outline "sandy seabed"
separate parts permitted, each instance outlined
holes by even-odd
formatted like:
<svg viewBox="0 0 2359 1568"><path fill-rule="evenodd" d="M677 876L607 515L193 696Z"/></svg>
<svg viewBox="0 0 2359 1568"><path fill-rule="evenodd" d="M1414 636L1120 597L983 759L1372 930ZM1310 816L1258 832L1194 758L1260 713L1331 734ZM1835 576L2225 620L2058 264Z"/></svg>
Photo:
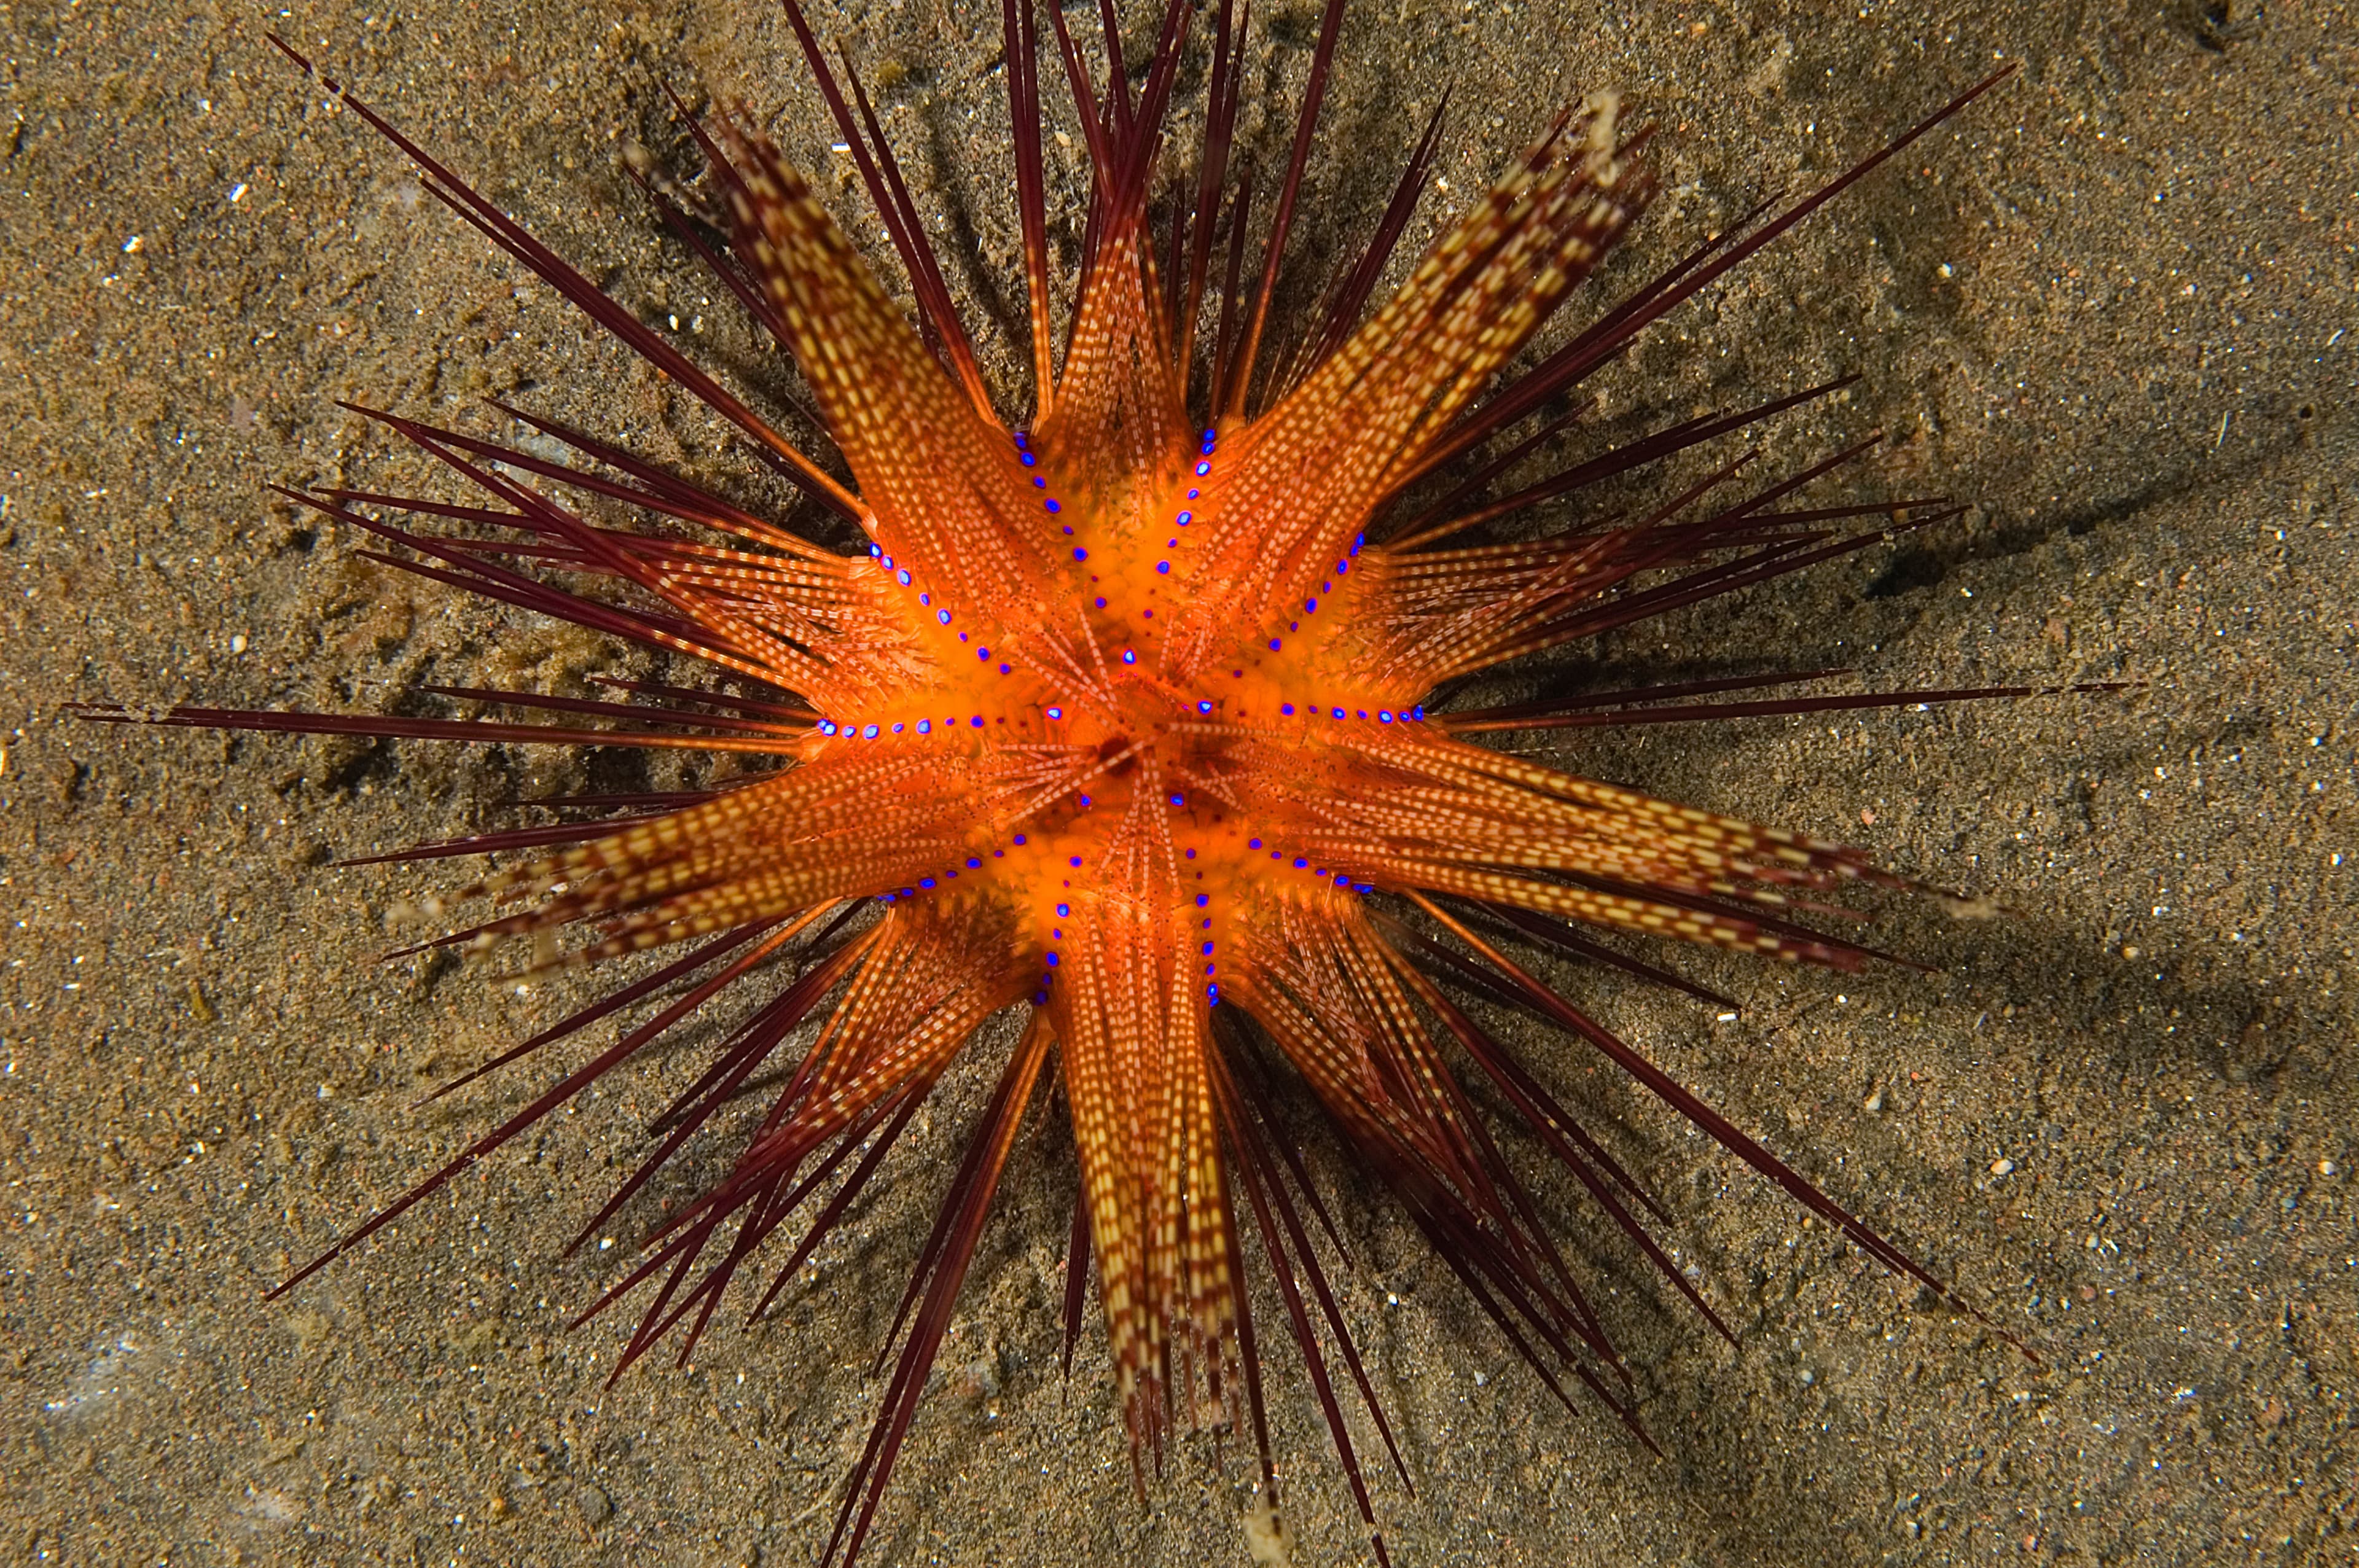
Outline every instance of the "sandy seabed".
<svg viewBox="0 0 2359 1568"><path fill-rule="evenodd" d="M1604 381L1595 438L1859 371L1854 393L1770 435L1768 461L1881 427L1886 493L1950 493L1975 503L1957 524L1588 654L1583 679L1687 678L1764 667L1855 666L1869 686L2130 680L2107 697L1575 736L1546 749L1579 771L1871 847L1887 864L1990 895L2012 913L1973 924L1905 899L1879 904L1875 939L1933 972L1854 977L1687 960L1687 972L1745 1000L1734 1020L1603 973L1562 977L1609 1022L1946 1277L1988 1323L1931 1308L1558 1038L1526 1046L1658 1187L1736 1351L1581 1226L1659 1460L1593 1408L1568 1411L1515 1361L1395 1211L1315 1156L1356 1264L1341 1290L1402 1438L1417 1495L1380 1476L1376 1505L1399 1563L2343 1563L2359 1556L2359 1238L2353 996L2359 21L2344 5L2212 3L1610 9L1371 0L1346 27L1304 249L1332 254L1364 230L1445 84L1451 131L1415 242L1582 89L1619 84L1658 125L1664 197L1612 276L1626 284L1770 188L1802 189L2004 58L2018 80L1658 330ZM643 1149L638 1125L677 1087L685 1055L593 1096L288 1300L260 1293L517 1101L526 1080L497 1080L424 1110L420 1090L592 992L486 988L473 971L380 958L389 910L427 878L328 861L515 819L501 803L639 777L579 758L102 729L71 719L72 698L381 709L421 680L570 688L611 652L364 562L269 484L431 484L419 459L335 398L491 427L502 393L728 482L744 463L708 420L426 199L411 172L262 42L275 26L346 74L647 319L676 319L723 365L776 373L629 192L618 149L677 146L663 85L754 103L806 161L831 139L779 16L762 2L234 6L0 5L0 1559L55 1563L801 1563L821 1543L879 1391L866 1367L990 1065L957 1077L914 1134L899 1178L823 1250L776 1322L715 1334L691 1372L651 1365L605 1389L620 1323L569 1330L629 1245L560 1258L563 1240ZM1136 1499L1100 1343L1056 1373L1070 1157L1057 1138L1027 1141L867 1559L875 1563L1245 1563L1243 1454L1191 1442ZM831 14L879 78L887 124L943 230L980 235L962 296L998 307L1011 259L995 6L896 2ZM1308 1395L1272 1351L1298 1562L1369 1555ZM1282 39L1258 80L1290 82L1316 27L1306 0L1262 7Z"/></svg>

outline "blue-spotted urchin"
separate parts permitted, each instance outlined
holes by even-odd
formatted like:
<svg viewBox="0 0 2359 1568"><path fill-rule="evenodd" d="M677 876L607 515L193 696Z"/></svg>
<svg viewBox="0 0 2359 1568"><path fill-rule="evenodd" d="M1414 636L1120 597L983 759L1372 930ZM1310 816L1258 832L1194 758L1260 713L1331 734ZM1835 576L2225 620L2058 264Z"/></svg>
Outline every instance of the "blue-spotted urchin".
<svg viewBox="0 0 2359 1568"><path fill-rule="evenodd" d="M1060 1079L1079 1160L1067 1305L1069 1344L1093 1267L1133 1454L1156 1456L1177 1428L1253 1428L1266 1512L1276 1496L1245 1256L1261 1254L1364 1519L1375 1516L1323 1339L1394 1445L1302 1216L1308 1176L1263 1111L1278 1074L1295 1077L1552 1392L1576 1379L1631 1426L1627 1373L1470 1086L1552 1154L1603 1225L1628 1238L1717 1329L1721 1321L1650 1234L1668 1217L1481 1017L1516 1007L1561 1024L1892 1269L1940 1290L1922 1269L1510 956L1516 946L1577 954L1684 985L1595 933L1671 938L1848 969L1872 955L1801 923L1815 896L1850 883L1913 886L1843 845L1661 801L1478 742L1489 734L2019 695L2022 687L1728 699L1819 671L1557 696L1510 708L1453 701L1468 677L1856 551L1953 514L1936 502L1817 500L1805 489L1864 455L1869 439L1767 481L1739 453L1628 515L1584 513L1581 492L1821 397L1839 384L1654 432L1499 493L1498 478L1576 423L1571 394L1640 334L2006 74L1977 83L1841 178L1783 211L1759 210L1534 354L1530 349L1649 203L1648 134L1610 93L1565 110L1377 304L1379 282L1427 185L1443 120L1430 123L1369 242L1331 272L1317 308L1282 323L1279 280L1303 263L1296 220L1344 1L1328 0L1289 147L1268 182L1236 157L1244 8L1218 0L1194 157L1180 168L1166 123L1198 17L1171 0L1150 58L1128 70L1109 5L1102 79L1054 6L1045 46L1028 0L1002 12L1032 358L1027 413L986 375L860 79L833 69L793 0L788 14L915 299L914 321L788 159L739 115L688 124L706 159L701 199L640 168L657 211L794 359L840 461L813 458L364 103L344 101L418 166L434 196L723 418L810 503L792 516L758 515L606 439L515 409L537 438L500 444L382 411L376 416L482 493L466 505L327 490L296 499L381 541L386 564L707 665L712 686L615 681L612 701L453 688L445 696L571 714L569 724L103 707L92 716L225 728L737 752L747 771L723 788L603 801L601 815L415 850L512 857L432 906L491 905L445 946L527 945L536 968L668 950L661 967L516 1047L503 1065L640 1008L647 1014L331 1251L305 1276L726 994L749 1000L593 1229L700 1134L738 1140L734 1166L657 1228L643 1261L600 1303L645 1296L624 1366L677 1330L684 1355L757 1254L756 1315L844 1212L949 1065L1006 1011L1026 1017L900 1306L897 1359L829 1548L856 1556L912 1416L1025 1113ZM1044 53L1068 79L1091 172L1071 308L1057 323L1038 68ZM715 1121L773 1076L750 1126ZM816 1205L792 1248L764 1243Z"/></svg>

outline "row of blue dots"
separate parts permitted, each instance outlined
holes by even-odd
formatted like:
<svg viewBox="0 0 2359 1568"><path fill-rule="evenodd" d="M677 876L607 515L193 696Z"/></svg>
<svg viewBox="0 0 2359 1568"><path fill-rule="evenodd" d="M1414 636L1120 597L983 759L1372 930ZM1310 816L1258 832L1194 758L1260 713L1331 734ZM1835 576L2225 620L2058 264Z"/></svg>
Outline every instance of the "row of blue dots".
<svg viewBox="0 0 2359 1568"><path fill-rule="evenodd" d="M1425 711L1421 703L1410 709L1397 712L1387 708L1378 708L1373 716L1375 721L1383 724L1416 722L1424 720ZM1327 709L1328 716L1334 720L1343 720L1352 718L1367 721L1372 716L1367 709L1348 710L1339 706ZM1281 703L1281 715L1290 717L1298 712L1295 703ZM1321 711L1320 704L1306 704L1306 710L1310 717L1317 718Z"/></svg>
<svg viewBox="0 0 2359 1568"><path fill-rule="evenodd" d="M897 568L894 558L885 554L881 544L871 542L868 552L902 587L913 586L912 573L907 568ZM953 620L951 611L946 609L935 609L937 622L947 627ZM930 591L920 590L919 597L921 606L933 608ZM967 641L967 633L961 633L961 641Z"/></svg>
<svg viewBox="0 0 2359 1568"><path fill-rule="evenodd" d="M1205 970L1206 978L1205 994L1208 1007L1217 1007L1220 1002L1220 989L1214 975L1214 965L1208 961ZM1215 432L1208 427L1205 433L1203 452L1208 458L1212 449ZM1194 895L1195 907L1200 910L1207 909L1210 902L1209 895L1200 892ZM1208 959L1213 949L1212 941L1206 939L1201 949ZM1212 707L1210 702L1199 702L1200 713L1210 713ZM1201 929L1210 930L1212 923L1210 915L1202 917ZM1197 852L1191 848L1186 851L1188 860L1194 860ZM1207 471L1208 465L1200 462L1199 474ZM1175 806L1179 804L1180 797L1175 795L1172 798ZM1192 500L1197 494L1191 489L1189 493Z"/></svg>
<svg viewBox="0 0 2359 1568"><path fill-rule="evenodd" d="M1021 464L1027 469L1037 467L1038 456L1029 450L1027 433L1018 430L1011 433ZM1043 495L1045 510L1051 515L1061 514L1061 503L1056 497ZM1046 491L1047 478L1035 472L1030 479L1035 489ZM1077 562L1087 559L1086 550L1077 546L1073 551L1073 557ZM1067 524L1061 530L1067 536L1073 535L1074 528Z"/></svg>
<svg viewBox="0 0 2359 1568"><path fill-rule="evenodd" d="M1199 462L1195 466L1195 474L1200 478L1210 474L1212 459L1217 444L1217 430L1208 427L1202 434ZM1192 510L1181 509L1175 518L1177 527L1185 528L1190 526L1194 519ZM1160 575L1169 575L1170 562L1167 559L1157 562L1156 571ZM1201 490L1192 487L1185 493L1190 503L1200 498ZM1167 546L1176 548L1180 541L1175 536L1167 540Z"/></svg>
<svg viewBox="0 0 2359 1568"><path fill-rule="evenodd" d="M1052 947L1045 956L1046 971L1040 977L1032 999L1035 1006L1045 1005L1055 977L1055 971L1061 963L1061 955ZM1071 905L1067 903L1059 903L1055 907L1058 918L1071 918ZM1081 869L1084 863L1082 856L1071 856L1069 860L1069 868L1076 870ZM1052 939L1061 941L1064 935L1061 927L1052 927ZM1090 796L1080 796L1082 807L1086 809L1090 803ZM1052 717L1058 712L1052 708L1049 711Z"/></svg>
<svg viewBox="0 0 2359 1568"><path fill-rule="evenodd" d="M1339 890L1348 891L1355 886L1364 894L1374 884L1364 882L1355 883L1343 872L1333 872L1332 884ZM1325 879L1332 875L1326 868L1314 866L1305 858L1296 857L1291 861L1292 869L1308 870L1314 878ZM1263 838L1254 838L1248 840L1248 849L1258 850L1266 847ZM1270 849L1270 859L1284 862L1288 858L1282 849Z"/></svg>
<svg viewBox="0 0 2359 1568"><path fill-rule="evenodd" d="M908 886L876 895L879 903L887 904L914 898L921 892L934 890L943 880L954 880L961 874L959 870L951 869L943 872L940 877L923 877L913 886ZM985 862L980 856L969 856L964 863L965 870L980 870ZM1024 847L1027 841L1027 835L1015 834L1011 842L1014 847ZM1005 848L991 851L991 859L1004 859L1006 852Z"/></svg>
<svg viewBox="0 0 2359 1568"><path fill-rule="evenodd" d="M876 739L885 734L899 735L913 730L919 735L931 734L935 728L935 721L926 718L912 721L896 721L889 723L843 724L822 719L814 726L821 735L851 738ZM940 721L940 728L946 733L957 728L959 720L953 716ZM985 717L978 714L968 719L969 727L979 730L985 727Z"/></svg>
<svg viewBox="0 0 2359 1568"><path fill-rule="evenodd" d="M1382 724L1420 722L1427 717L1421 703L1409 709L1398 711L1387 708L1378 708L1372 717ZM1327 708L1328 716L1336 720L1353 719L1367 721L1373 715L1366 709L1349 710L1341 707ZM1210 699L1201 699L1195 704L1198 714L1208 717L1213 713L1216 705ZM1298 712L1297 704L1288 702L1280 704L1282 716L1292 717ZM1319 704L1305 704L1305 709L1310 717L1318 717L1321 710ZM1049 716L1057 718L1057 710L1052 708Z"/></svg>
<svg viewBox="0 0 2359 1568"><path fill-rule="evenodd" d="M1053 947L1044 956L1048 970L1039 979L1033 999L1034 1005L1044 1005L1048 999L1048 992L1055 978L1054 971L1060 965L1061 957ZM1060 919L1071 918L1071 904L1060 902L1055 907L1056 915ZM1052 927L1052 940L1061 941L1065 938L1061 927Z"/></svg>
<svg viewBox="0 0 2359 1568"><path fill-rule="evenodd" d="M1365 536L1363 533L1356 536L1353 544L1351 547L1346 560L1338 562L1335 569L1337 575L1345 575L1348 571L1349 557L1355 557L1364 542ZM1320 603L1316 597L1304 600L1303 613L1307 615L1315 613ZM1321 593L1332 592L1332 580L1321 584ZM1299 630L1300 624L1298 620L1288 622L1288 632Z"/></svg>
<svg viewBox="0 0 2359 1568"><path fill-rule="evenodd" d="M1339 577L1348 575L1350 559L1355 557L1366 541L1364 532L1358 535L1347 552L1346 558L1336 563L1332 575ZM1316 613L1320 600L1315 597L1305 599L1302 613L1309 614ZM1321 582L1319 592L1322 594L1332 593L1332 579ZM1288 629L1290 633L1299 630L1300 621L1289 621ZM1272 639L1269 644L1272 651L1277 651L1281 645L1277 639Z"/></svg>
<svg viewBox="0 0 2359 1568"><path fill-rule="evenodd" d="M1045 1005L1056 971L1061 966L1061 954L1053 947L1044 955L1046 970L1039 979L1032 1000L1035 1005ZM1055 907L1056 915L1061 920L1071 917L1071 903L1060 902ZM1216 945L1208 938L1201 942L1201 954L1210 959ZM1208 983L1208 995L1212 1003L1217 1003L1217 981ZM1201 910L1209 904L1209 896L1200 893L1195 896L1196 906ZM1065 935L1060 925L1051 930L1052 940L1062 941ZM1208 961L1203 971L1209 979L1216 973L1216 964ZM1201 920L1201 929L1211 929L1212 920L1207 916ZM1194 859L1194 852L1190 850L1188 858Z"/></svg>
<svg viewBox="0 0 2359 1568"><path fill-rule="evenodd" d="M1365 535L1362 533L1356 536L1345 559L1335 564L1335 575L1348 574L1350 557L1355 557L1364 543ZM1272 653L1282 651L1283 638L1272 636L1266 645ZM1304 613L1315 613L1319 601L1313 598L1304 600ZM1178 519L1182 526L1188 525L1191 514L1183 511ZM1291 620L1287 627L1289 633L1299 630L1300 622ZM1321 592L1332 592L1332 581L1321 584ZM1169 562L1159 562L1158 568L1158 572L1169 572ZM1199 463L1198 473L1207 472L1208 465ZM1212 448L1208 445L1204 449L1208 453ZM1335 717L1343 717L1339 709ZM1387 717L1383 721L1391 722ZM1176 539L1169 542L1176 546Z"/></svg>

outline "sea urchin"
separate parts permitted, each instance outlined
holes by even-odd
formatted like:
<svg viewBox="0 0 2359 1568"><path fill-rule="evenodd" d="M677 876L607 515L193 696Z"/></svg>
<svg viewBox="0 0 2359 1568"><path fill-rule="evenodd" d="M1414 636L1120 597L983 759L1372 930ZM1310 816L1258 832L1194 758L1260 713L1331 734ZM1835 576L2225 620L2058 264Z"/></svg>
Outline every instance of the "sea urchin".
<svg viewBox="0 0 2359 1568"><path fill-rule="evenodd" d="M443 696L575 714L583 727L309 713L91 708L94 717L243 729L738 752L749 770L720 788L596 801L605 815L421 848L405 858L530 850L453 896L494 910L441 945L529 944L536 968L679 947L682 954L505 1054L507 1064L641 1005L655 1010L295 1278L299 1280L729 991L752 997L593 1228L777 1066L727 1173L665 1217L639 1266L599 1303L648 1292L624 1366L678 1328L686 1351L772 1231L818 1205L756 1314L832 1227L951 1062L1010 1009L1028 1017L958 1168L893 1332L902 1347L829 1549L859 1552L1028 1105L1060 1077L1081 1171L1069 1271L1068 1351L1092 1263L1134 1454L1158 1454L1176 1427L1253 1425L1267 1509L1275 1495L1242 1238L1264 1258L1364 1519L1375 1518L1321 1342L1327 1337L1393 1444L1300 1214L1309 1178L1263 1111L1276 1075L1297 1076L1517 1351L1560 1398L1568 1373L1636 1428L1607 1333L1465 1086L1480 1083L1716 1328L1710 1307L1648 1233L1665 1214L1477 1015L1518 1007L1562 1024L1888 1266L1933 1285L1919 1268L1507 954L1518 943L1685 984L1583 932L1596 927L1848 968L1866 951L1796 922L1810 895L1854 881L1906 886L1854 849L1662 801L1474 742L1482 733L1936 700L1999 691L1691 701L1823 671L1560 697L1509 709L1441 701L1474 674L1824 561L1949 514L1930 503L1806 503L1802 488L1868 450L1866 440L1767 483L1738 456L1631 516L1562 516L1551 532L1481 530L1823 395L1828 387L1661 430L1495 497L1493 482L1575 421L1567 394L1658 319L1991 84L1984 81L1807 200L1715 236L1534 361L1523 352L1648 204L1645 141L1608 94L1561 114L1372 309L1435 157L1437 114L1375 231L1287 342L1274 307L1344 1L1329 0L1270 217L1256 226L1252 172L1232 178L1245 17L1216 0L1198 157L1179 176L1164 133L1193 13L1170 0L1151 59L1131 71L1107 5L1103 81L1052 5L1053 41L1086 143L1090 182L1070 319L1057 332L1031 0L1004 0L1033 377L1030 417L1005 420L861 81L832 70L794 0L788 14L916 299L913 322L788 158L742 116L695 121L712 211L639 166L656 209L793 357L842 465L821 465L364 104L343 101L416 163L436 197L736 428L810 500L792 516L759 515L597 437L514 409L538 435L514 446L373 413L482 493L467 506L332 489L296 499L383 542L388 565L707 665L729 688L614 680L614 701L443 687Z"/></svg>

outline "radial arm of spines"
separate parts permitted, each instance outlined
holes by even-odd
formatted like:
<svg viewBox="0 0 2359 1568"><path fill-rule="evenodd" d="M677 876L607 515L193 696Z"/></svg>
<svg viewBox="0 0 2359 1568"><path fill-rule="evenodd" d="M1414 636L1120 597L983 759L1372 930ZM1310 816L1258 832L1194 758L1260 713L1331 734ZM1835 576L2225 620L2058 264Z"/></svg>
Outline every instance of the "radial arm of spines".
<svg viewBox="0 0 2359 1568"><path fill-rule="evenodd" d="M939 1070L984 1018L1018 1000L1027 983L1011 920L998 902L983 893L961 893L926 903L897 906L887 914L888 933L812 1048L802 1099L791 1120L813 1142L843 1126L895 1087Z"/></svg>
<svg viewBox="0 0 2359 1568"><path fill-rule="evenodd" d="M1282 830L1288 844L1353 881L1463 896L1637 933L1669 936L1790 959L1854 967L1863 955L1841 942L1815 939L1776 918L1792 902L1783 887L1821 889L1857 880L1891 883L1855 850L1596 783L1416 729L1377 732L1324 747L1315 776L1246 753L1231 782L1245 810Z"/></svg>
<svg viewBox="0 0 2359 1568"><path fill-rule="evenodd" d="M1544 1350L1572 1364L1577 1345L1608 1365L1616 1360L1612 1343L1550 1241L1535 1201L1500 1154L1399 978L1403 963L1347 897L1323 892L1265 903L1245 939L1256 957L1242 985L1248 1009L1325 1107L1346 1140L1393 1190L1453 1269L1545 1378ZM1614 1406L1587 1368L1582 1379Z"/></svg>
<svg viewBox="0 0 2359 1568"><path fill-rule="evenodd" d="M740 179L731 192L739 245L785 324L790 347L854 476L876 540L940 593L955 593L970 615L994 618L1048 598L1048 525L1004 431L986 420L921 341L801 176L764 138L739 132L732 146Z"/></svg>
<svg viewBox="0 0 2359 1568"><path fill-rule="evenodd" d="M1381 1022L1372 1016L1334 959L1341 928L1358 918L1345 897L1321 891L1261 898L1237 925L1235 985L1244 1006L1267 1032L1354 1143L1409 1149L1427 1143L1384 1060Z"/></svg>
<svg viewBox="0 0 2359 1568"><path fill-rule="evenodd" d="M821 1031L732 1170L668 1223L658 1234L663 1245L633 1279L669 1266L674 1281L649 1310L637 1336L641 1343L660 1333L666 1304L685 1274L732 1216L750 1229L711 1267L697 1296L720 1293L757 1240L780 1217L774 1206L784 1186L816 1150L907 1093L923 1093L985 1020L1017 999L1027 981L1015 959L1007 914L988 899L964 893L932 904L898 906L859 941L864 951Z"/></svg>
<svg viewBox="0 0 2359 1568"><path fill-rule="evenodd" d="M1176 477L1190 444L1179 371L1172 364L1154 265L1140 224L1134 221L1102 238L1083 287L1052 409L1035 432L1035 444L1048 462L1089 482L1114 479L1168 482Z"/></svg>
<svg viewBox="0 0 2359 1568"><path fill-rule="evenodd" d="M1372 639L1366 664L1398 678L1437 685L1517 656L1571 603L1593 597L1617 576L1604 570L1629 547L1631 535L1616 533L1538 542L1532 545L1451 554L1472 556L1471 561L1435 560L1418 553L1375 552L1363 565L1362 594L1381 633Z"/></svg>
<svg viewBox="0 0 2359 1568"><path fill-rule="evenodd" d="M595 941L571 957L578 960L638 951L848 896L863 896L901 886L962 857L973 825L969 802L926 752L836 753L510 871L460 891L457 898L540 899L535 906L486 926L485 940L589 923Z"/></svg>
<svg viewBox="0 0 2359 1568"><path fill-rule="evenodd" d="M1215 492L1217 524L1195 574L1208 605L1289 603L1357 538L1386 498L1576 285L1588 276L1646 202L1651 182L1617 147L1614 107L1607 101L1553 128L1425 257L1394 297L1293 391L1241 433ZM1203 626L1179 641L1201 660L1224 653Z"/></svg>
<svg viewBox="0 0 2359 1568"><path fill-rule="evenodd" d="M1060 1047L1112 1357L1130 1433L1142 1450L1159 1451L1179 1400L1190 1400L1193 1418L1224 1423L1234 1417L1235 1339L1228 1224L1207 1065L1206 1009L1185 940L1168 912L1174 894L1166 877L1142 877L1093 893L1075 889L1049 1003ZM1193 1405L1191 1389L1173 1389L1166 1379L1174 1365L1201 1372L1210 1404Z"/></svg>

